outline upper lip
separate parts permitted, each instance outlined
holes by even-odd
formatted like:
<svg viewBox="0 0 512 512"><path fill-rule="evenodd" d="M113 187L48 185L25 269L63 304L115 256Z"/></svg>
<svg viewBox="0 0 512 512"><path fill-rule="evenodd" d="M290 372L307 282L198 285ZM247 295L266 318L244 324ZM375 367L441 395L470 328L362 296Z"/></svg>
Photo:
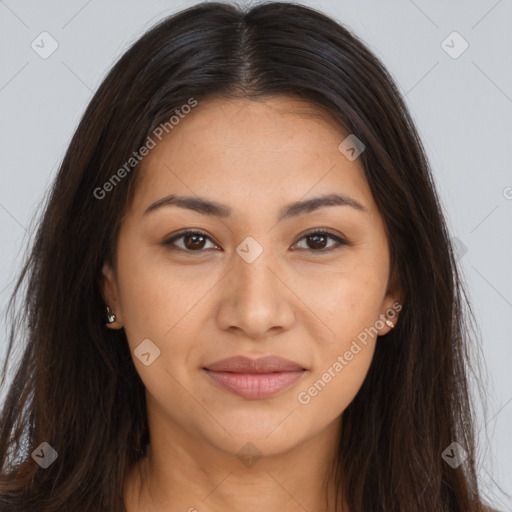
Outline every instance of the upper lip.
<svg viewBox="0 0 512 512"><path fill-rule="evenodd" d="M247 373L268 373L305 370L300 364L274 355L257 358L251 358L244 356L236 356L224 359L205 366L205 369L218 372Z"/></svg>

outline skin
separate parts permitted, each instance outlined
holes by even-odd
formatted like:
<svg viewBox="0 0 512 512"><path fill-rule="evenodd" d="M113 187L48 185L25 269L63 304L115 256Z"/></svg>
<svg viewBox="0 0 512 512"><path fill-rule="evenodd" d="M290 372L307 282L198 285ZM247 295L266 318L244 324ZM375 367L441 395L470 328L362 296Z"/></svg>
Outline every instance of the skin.
<svg viewBox="0 0 512 512"><path fill-rule="evenodd" d="M402 295L395 276L390 276L389 247L385 228L358 159L350 162L337 147L347 135L335 121L309 104L289 97L275 97L263 101L214 99L202 101L144 158L136 172L144 173L124 219L117 243L117 268L103 265L103 298L118 318L109 328L125 330L135 366L145 386L151 442L147 457L127 476L125 490L127 512L158 511L268 511L327 511L324 483L332 499L333 488L327 469L333 460L343 412L357 394L367 374L379 337L391 330L385 323L358 353L307 404L299 403L298 394L308 390L344 354L364 329L375 325ZM308 370L294 386L266 399L244 399L219 388L202 372L205 365L240 353L254 357L275 354L299 363ZM146 207L171 193L206 197L231 207L231 217L219 218L169 204L143 216ZM277 222L278 211L289 203L335 192L345 194L363 204L366 212L347 206L330 206ZM160 349L160 355L147 367L132 352L147 338ZM248 235L254 238L264 251L250 264L235 251ZM173 250L163 242L187 228L201 229L210 239L177 239ZM236 455L246 443L253 443L262 457L250 468ZM321 239L319 245L305 235L314 228L326 229L350 243L341 246L332 238ZM322 255L320 248L338 248Z"/></svg>

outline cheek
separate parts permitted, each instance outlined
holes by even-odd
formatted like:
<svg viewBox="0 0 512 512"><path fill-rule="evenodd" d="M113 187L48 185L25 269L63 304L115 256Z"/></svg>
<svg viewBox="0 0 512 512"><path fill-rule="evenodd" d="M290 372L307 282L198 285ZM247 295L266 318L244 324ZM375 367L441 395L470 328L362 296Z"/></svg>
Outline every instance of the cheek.
<svg viewBox="0 0 512 512"><path fill-rule="evenodd" d="M213 271L204 271L204 278L197 273L193 274L190 268L181 271L154 259L147 249L129 251L125 249L125 257L119 257L118 271L123 319L123 325L132 354L143 340L150 339L158 348L160 353L155 365L148 367L163 366L171 371L177 377L186 378L185 371L189 358L193 357L196 349L195 344L204 321L211 314L208 293L219 278ZM135 366L143 373L146 368L134 357Z"/></svg>
<svg viewBox="0 0 512 512"><path fill-rule="evenodd" d="M313 288L310 278L304 278L302 295L306 297L305 303L313 310L314 315L309 314L310 318L318 318L328 329L328 345L341 350L346 342L373 325L380 315L386 289L386 276L380 268L360 263L345 267L342 272L329 273L322 279L317 279ZM325 339L321 336L318 340Z"/></svg>
<svg viewBox="0 0 512 512"><path fill-rule="evenodd" d="M372 361L377 339L376 322L379 318L384 289L380 281L367 274L363 276L356 272L337 281L336 287L331 289L321 311L322 319L330 328L329 336L317 337L317 360L310 377L301 388L297 398L300 407L304 407L309 418L321 418L326 423L333 420L342 413L355 397L365 379Z"/></svg>
<svg viewBox="0 0 512 512"><path fill-rule="evenodd" d="M366 377L374 352L375 342L369 342L365 345L359 342L347 344L329 358L324 366L310 378L300 390L297 396L298 407L306 421L312 421L310 428L314 428L316 423L328 424L342 414L356 396ZM350 352L350 361L347 356Z"/></svg>
<svg viewBox="0 0 512 512"><path fill-rule="evenodd" d="M301 388L297 400L301 406L308 408L310 416L322 415L325 420L335 418L350 404L360 388L368 372L373 356L377 339L377 327L386 285L386 277L378 266L358 264L332 278L310 298L311 302L318 309L314 310L329 329L327 336L316 336L318 357L312 374Z"/></svg>
<svg viewBox="0 0 512 512"><path fill-rule="evenodd" d="M180 306L180 301L183 302L183 291L178 280L170 281L169 272L163 273L162 268L156 266L152 261L150 248L132 245L126 240L121 239L118 248L118 273L119 291L123 320L123 325L132 349L145 338L160 340L163 336L179 319L179 314L184 306Z"/></svg>
<svg viewBox="0 0 512 512"><path fill-rule="evenodd" d="M176 292L172 293L166 287L162 287L157 274L134 273L126 277L124 289L122 291L122 306L124 327L129 340L134 339L151 337L160 338L165 331L170 329L175 321L172 312L177 310L178 301Z"/></svg>

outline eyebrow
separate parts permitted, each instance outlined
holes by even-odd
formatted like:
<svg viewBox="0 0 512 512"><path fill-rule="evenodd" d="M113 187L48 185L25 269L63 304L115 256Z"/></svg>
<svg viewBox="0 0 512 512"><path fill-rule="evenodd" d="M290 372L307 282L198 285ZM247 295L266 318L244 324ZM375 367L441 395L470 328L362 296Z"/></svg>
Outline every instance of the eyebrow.
<svg viewBox="0 0 512 512"><path fill-rule="evenodd" d="M173 205L182 208L191 210L204 215L208 215L226 218L231 215L232 209L228 206L213 200L202 197L182 196L172 194L158 200L150 205L144 212L143 216L155 211L165 206L169 206ZM306 200L291 203L283 207L278 214L278 222L283 220L312 212L324 207L333 206L349 206L359 211L368 213L367 209L358 201L346 195L333 193Z"/></svg>

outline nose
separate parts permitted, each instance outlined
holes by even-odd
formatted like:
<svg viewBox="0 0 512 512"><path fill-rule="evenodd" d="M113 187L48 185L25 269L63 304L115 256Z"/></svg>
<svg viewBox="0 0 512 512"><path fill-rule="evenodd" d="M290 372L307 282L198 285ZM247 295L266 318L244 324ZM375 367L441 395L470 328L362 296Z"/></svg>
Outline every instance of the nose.
<svg viewBox="0 0 512 512"><path fill-rule="evenodd" d="M250 263L239 256L235 255L232 269L223 281L220 303L217 312L217 320L219 327L225 330L238 331L245 337L256 339L263 339L276 333L290 328L295 320L293 285L287 281L287 277L275 260L269 250L265 250L258 258Z"/></svg>

